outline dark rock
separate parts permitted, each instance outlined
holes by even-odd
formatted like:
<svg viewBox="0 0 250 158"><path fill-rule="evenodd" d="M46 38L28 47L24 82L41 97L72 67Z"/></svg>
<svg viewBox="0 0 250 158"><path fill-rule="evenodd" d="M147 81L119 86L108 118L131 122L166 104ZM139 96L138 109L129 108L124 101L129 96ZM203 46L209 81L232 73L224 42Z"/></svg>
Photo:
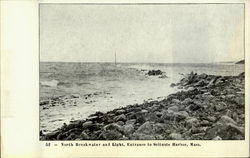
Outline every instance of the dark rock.
<svg viewBox="0 0 250 158"><path fill-rule="evenodd" d="M164 73L160 70L150 70L149 72L148 70L148 75L150 76L154 75L152 76L161 75Z"/></svg>
<svg viewBox="0 0 250 158"><path fill-rule="evenodd" d="M88 140L89 138L88 134L87 134L83 131L80 135L80 139L83 140Z"/></svg>
<svg viewBox="0 0 250 158"><path fill-rule="evenodd" d="M119 121L123 121L124 123L127 119L125 115L124 114L120 114L122 115L119 115L114 118L116 122L117 121L118 122Z"/></svg>

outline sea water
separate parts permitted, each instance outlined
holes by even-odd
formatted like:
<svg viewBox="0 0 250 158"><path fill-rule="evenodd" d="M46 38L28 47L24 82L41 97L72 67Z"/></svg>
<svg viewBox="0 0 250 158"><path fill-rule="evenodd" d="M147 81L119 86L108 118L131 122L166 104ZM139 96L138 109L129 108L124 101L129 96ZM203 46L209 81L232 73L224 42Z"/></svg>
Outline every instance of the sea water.
<svg viewBox="0 0 250 158"><path fill-rule="evenodd" d="M85 63L49 62L40 62L40 91L40 101L49 100L56 97L65 96L74 94L80 96L82 99L73 106L68 105L51 107L47 109L40 108L40 130L52 131L62 126L63 124L73 120L82 119L98 111L105 112L117 108L132 104L141 103L145 101L158 100L164 99L168 95L179 90L170 86L171 83L176 83L186 74L192 71L198 73L198 74L203 73L215 75L237 75L242 72L244 72L244 65L231 63L196 64L176 64L134 63L120 63L116 64L112 63ZM164 72L163 77L155 76L148 76L147 73L150 70L158 70L158 69Z"/></svg>

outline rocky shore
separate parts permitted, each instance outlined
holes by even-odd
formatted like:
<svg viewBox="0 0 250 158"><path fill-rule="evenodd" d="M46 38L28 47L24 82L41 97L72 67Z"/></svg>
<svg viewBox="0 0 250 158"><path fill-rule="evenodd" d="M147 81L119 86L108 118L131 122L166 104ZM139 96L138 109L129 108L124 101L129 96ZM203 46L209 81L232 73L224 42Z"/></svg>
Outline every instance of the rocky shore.
<svg viewBox="0 0 250 158"><path fill-rule="evenodd" d="M178 86L181 90L174 94L169 95L165 100L146 102L142 104L129 105L123 108L115 109L106 113L98 112L89 116L87 119L74 121L51 133L45 134L41 131L40 136L40 140L240 140L244 139L245 115L244 91L245 79L244 72L236 76L218 76L203 74L196 74L192 72L187 75L178 83L170 86Z"/></svg>

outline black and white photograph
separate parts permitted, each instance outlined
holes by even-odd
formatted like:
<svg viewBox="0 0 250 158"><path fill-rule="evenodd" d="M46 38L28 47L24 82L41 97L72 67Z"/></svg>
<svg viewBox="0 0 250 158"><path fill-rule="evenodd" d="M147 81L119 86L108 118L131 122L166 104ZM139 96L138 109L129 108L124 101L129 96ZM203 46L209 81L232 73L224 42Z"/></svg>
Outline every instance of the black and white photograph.
<svg viewBox="0 0 250 158"><path fill-rule="evenodd" d="M213 141L234 140L245 140L245 5L240 3L215 4L211 3L186 3L180 4L168 3L53 3L41 3L39 7L39 103L39 141L65 141L74 140L83 141L98 140L209 140Z"/></svg>

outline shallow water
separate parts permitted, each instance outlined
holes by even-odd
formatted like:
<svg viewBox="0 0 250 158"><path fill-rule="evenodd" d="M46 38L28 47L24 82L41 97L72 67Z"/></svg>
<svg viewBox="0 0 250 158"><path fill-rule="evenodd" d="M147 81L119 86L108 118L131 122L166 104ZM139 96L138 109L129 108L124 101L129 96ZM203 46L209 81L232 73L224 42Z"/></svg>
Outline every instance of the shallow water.
<svg viewBox="0 0 250 158"><path fill-rule="evenodd" d="M218 75L237 75L244 71L244 65L228 64L230 63L222 64L144 64L136 64L120 63L116 65L112 63L74 63L52 62L42 62L40 65L40 101L48 100L54 97L76 94L81 97L75 101L76 106L71 106L71 104L67 104L62 106L55 106L48 109L42 109L40 106L40 129L43 130L51 131L63 125L64 122L67 123L71 120L82 119L97 111L105 112L113 109L131 104L140 103L147 100L160 100L172 93L179 91L175 88L171 88L169 84L178 82L181 77L182 79L182 74L190 73L192 71L199 73L204 73ZM158 69L163 70L167 78L160 78L157 76L149 76L145 75L147 70Z"/></svg>

